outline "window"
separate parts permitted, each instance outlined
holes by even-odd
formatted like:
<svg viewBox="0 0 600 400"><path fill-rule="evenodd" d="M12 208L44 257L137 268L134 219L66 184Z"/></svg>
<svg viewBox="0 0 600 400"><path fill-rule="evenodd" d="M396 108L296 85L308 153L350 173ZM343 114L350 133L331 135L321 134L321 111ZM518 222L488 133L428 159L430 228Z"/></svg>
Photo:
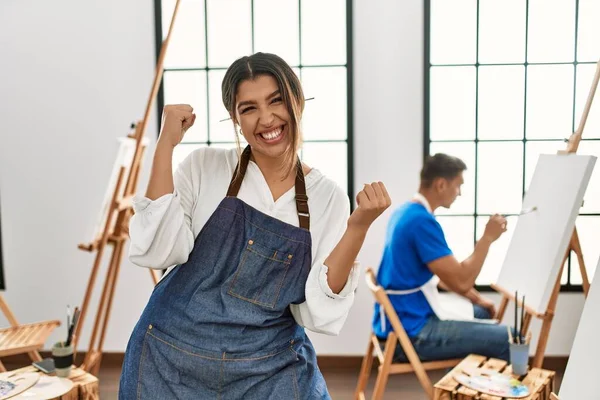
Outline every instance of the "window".
<svg viewBox="0 0 600 400"><path fill-rule="evenodd" d="M182 142L175 150L174 162L175 166L193 150L204 146L235 147L234 129L221 100L221 83L227 68L235 59L258 51L275 53L287 61L301 78L306 98L315 98L306 102L302 123L305 141L300 156L308 164L315 167L334 180L348 193L352 193L352 130L351 23L351 1L341 0L304 0L292 1L270 0L181 0L179 10L165 59L165 69L157 103L160 112L164 104L187 103L193 106L197 115L196 123L186 134ZM167 34L176 0L156 0L157 46L158 50Z"/></svg>
<svg viewBox="0 0 600 400"><path fill-rule="evenodd" d="M462 195L450 210L440 211L438 219L446 231L449 244L459 258L463 259L469 255L475 242L482 234L489 215L496 212L508 214L509 227L514 227L522 199L540 154L556 152L566 148L564 141L577 127L588 95L600 52L600 3L596 0L563 0L557 3L540 0L463 0L450 2L443 0L427 0L425 6L425 155L444 152L460 157L468 165ZM593 275L600 252L595 240L600 234L600 174L597 166L587 189L584 205L576 222L590 280ZM577 154L600 155L600 101L596 95ZM491 249L477 284L485 287L497 279L512 233L510 229ZM576 257L570 257L562 278L563 290L580 290L582 281Z"/></svg>

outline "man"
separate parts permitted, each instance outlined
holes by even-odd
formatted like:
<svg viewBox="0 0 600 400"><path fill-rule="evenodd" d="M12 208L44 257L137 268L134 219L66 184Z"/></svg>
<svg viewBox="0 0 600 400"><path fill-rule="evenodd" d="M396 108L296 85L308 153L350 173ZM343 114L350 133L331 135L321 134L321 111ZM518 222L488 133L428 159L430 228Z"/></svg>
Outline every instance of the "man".
<svg viewBox="0 0 600 400"><path fill-rule="evenodd" d="M490 247L506 230L507 220L498 214L490 217L483 234L470 257L460 262L453 255L446 242L443 230L433 214L438 207L449 208L460 194L466 165L460 159L444 154L437 154L426 160L421 171L419 191L412 200L404 204L393 213L388 224L384 251L378 272L378 282L388 293L390 300L415 348L421 360L426 361L461 358L473 353L505 360L509 360L509 346L507 328L489 320L495 316L494 303L480 295L474 286ZM377 303L373 320L373 330L382 342L393 329ZM398 345L393 359L398 362L407 361L402 348ZM439 287L457 294L441 295L437 292Z"/></svg>

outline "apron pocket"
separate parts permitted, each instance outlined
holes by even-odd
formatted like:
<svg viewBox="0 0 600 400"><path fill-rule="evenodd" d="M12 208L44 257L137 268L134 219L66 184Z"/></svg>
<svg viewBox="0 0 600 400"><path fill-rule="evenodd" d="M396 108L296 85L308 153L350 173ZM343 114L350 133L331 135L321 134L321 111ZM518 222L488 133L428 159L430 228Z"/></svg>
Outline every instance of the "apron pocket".
<svg viewBox="0 0 600 400"><path fill-rule="evenodd" d="M215 398L221 389L222 381L222 359L212 353L204 353L192 346L181 342L151 325L147 329L145 336L142 353L140 360L138 387L138 398L144 399L189 398L196 398L201 394L201 398Z"/></svg>
<svg viewBox="0 0 600 400"><path fill-rule="evenodd" d="M273 250L259 244L252 240L249 240L246 248L241 256L241 260L230 284L227 293L237 298L259 305L270 308L274 308L280 293L293 256L288 252Z"/></svg>

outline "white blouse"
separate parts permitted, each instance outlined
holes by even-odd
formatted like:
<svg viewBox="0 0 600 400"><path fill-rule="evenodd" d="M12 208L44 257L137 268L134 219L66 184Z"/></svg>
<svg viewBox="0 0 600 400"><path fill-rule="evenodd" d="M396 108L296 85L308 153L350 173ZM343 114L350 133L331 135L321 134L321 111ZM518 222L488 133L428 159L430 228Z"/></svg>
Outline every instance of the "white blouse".
<svg viewBox="0 0 600 400"><path fill-rule="evenodd" d="M195 150L180 164L174 175L175 193L165 195L153 201L145 197L137 196L133 199L134 214L130 221L130 239L129 260L139 266L158 269L168 268L167 274L177 265L185 263L193 248L195 239L204 225L225 196L238 160L237 150L208 147ZM346 228L350 210L349 199L343 190L314 167L305 177L310 215L310 231L312 239L312 265L306 284L306 301L300 305L291 304L290 309L296 321L302 326L315 332L337 335L343 326L353 302L359 276L359 269L357 261L353 266L346 285L339 294L333 293L327 282L328 267L323 263L341 238ZM295 197L295 189L292 188L278 199L274 201L267 183L257 165L251 160L237 197L263 213L295 226L299 226Z"/></svg>

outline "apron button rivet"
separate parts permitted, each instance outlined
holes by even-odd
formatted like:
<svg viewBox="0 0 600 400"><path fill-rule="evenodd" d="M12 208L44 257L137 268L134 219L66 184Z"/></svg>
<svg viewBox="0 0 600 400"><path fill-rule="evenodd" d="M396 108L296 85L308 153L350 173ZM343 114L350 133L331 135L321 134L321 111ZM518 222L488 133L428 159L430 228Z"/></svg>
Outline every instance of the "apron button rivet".
<svg viewBox="0 0 600 400"><path fill-rule="evenodd" d="M293 256L290 254L289 256L288 254L288 259L292 259Z"/></svg>
<svg viewBox="0 0 600 400"><path fill-rule="evenodd" d="M253 240L249 240L248 243L248 244L252 245L254 243Z"/></svg>
<svg viewBox="0 0 600 400"><path fill-rule="evenodd" d="M148 328L148 329L152 329L153 327L151 323Z"/></svg>

